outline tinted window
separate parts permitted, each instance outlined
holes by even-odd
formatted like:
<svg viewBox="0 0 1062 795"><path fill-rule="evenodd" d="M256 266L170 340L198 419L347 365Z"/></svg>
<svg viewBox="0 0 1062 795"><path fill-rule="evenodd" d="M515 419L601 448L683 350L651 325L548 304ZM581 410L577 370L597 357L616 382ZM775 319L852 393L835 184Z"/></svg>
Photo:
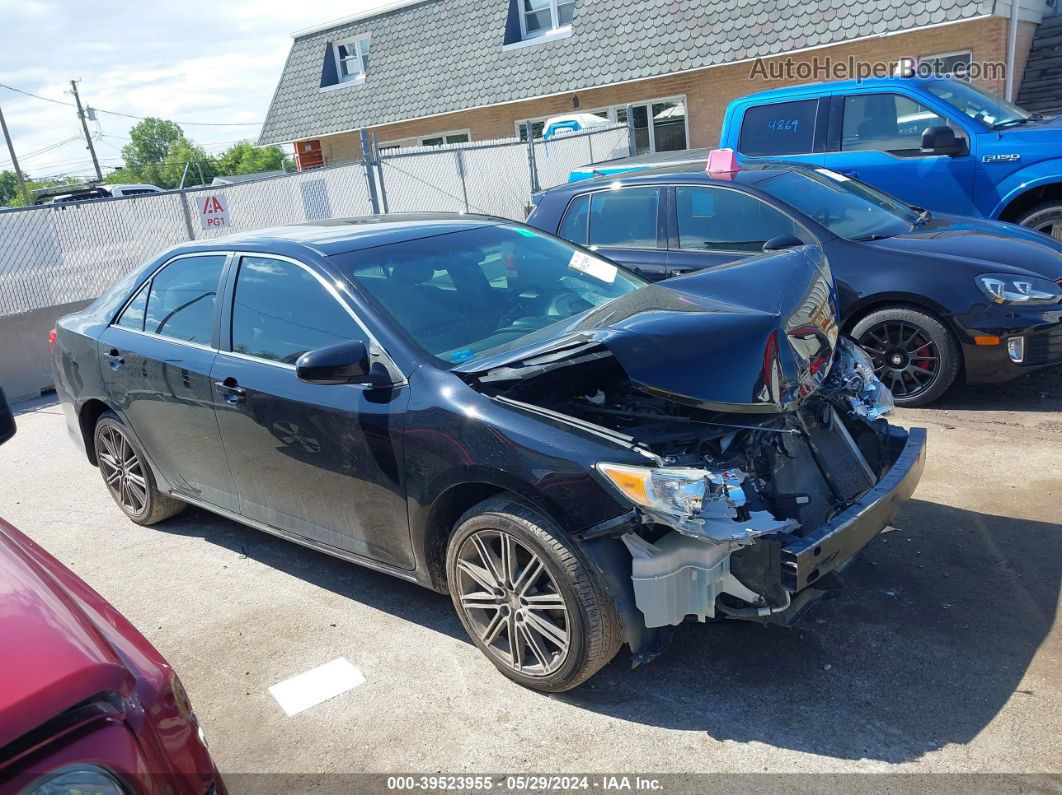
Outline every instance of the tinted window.
<svg viewBox="0 0 1062 795"><path fill-rule="evenodd" d="M145 330L151 333L206 345L211 343L214 311L219 280L226 257L222 255L183 257L172 262L153 277L149 290L146 313Z"/></svg>
<svg viewBox="0 0 1062 795"><path fill-rule="evenodd" d="M139 330L143 330L144 326L144 318L147 301L148 289L146 284L129 303L123 311L116 324L125 328Z"/></svg>
<svg viewBox="0 0 1062 795"><path fill-rule="evenodd" d="M560 333L553 329L569 325L574 317L587 313L643 286L646 282L606 261L579 250L562 241L519 226L497 225L448 233L442 246L438 237L413 240L381 246L346 255L334 255L329 260L343 266L357 285L374 299L384 313L424 351L449 363L466 362L483 354L517 346Z"/></svg>
<svg viewBox="0 0 1062 795"><path fill-rule="evenodd" d="M340 342L358 339L368 343L366 335L333 295L310 272L291 262L261 257L243 257L237 278L232 318L232 347L235 352L291 364L308 351Z"/></svg>
<svg viewBox="0 0 1062 795"><path fill-rule="evenodd" d="M757 188L771 195L786 205L794 208L813 218L836 235L848 239L863 239L892 236L910 231L920 215L910 207L856 180L826 169L795 169L758 182Z"/></svg>
<svg viewBox="0 0 1062 795"><path fill-rule="evenodd" d="M579 244L586 245L588 241L588 214L590 202L590 196L585 194L575 198L569 205L558 232L560 236Z"/></svg>
<svg viewBox="0 0 1062 795"><path fill-rule="evenodd" d="M756 198L734 190L705 187L677 186L676 191L676 210L680 247L684 249L759 252L767 240L782 234L798 235L794 222L785 215Z"/></svg>
<svg viewBox="0 0 1062 795"><path fill-rule="evenodd" d="M813 152L814 131L818 100L801 100L747 108L742 122L739 140L739 150L742 154L757 156L797 154Z"/></svg>
<svg viewBox="0 0 1062 795"><path fill-rule="evenodd" d="M907 97L895 94L863 94L844 97L842 150L901 151L921 148L922 132L929 127L947 125L946 121L934 112Z"/></svg>
<svg viewBox="0 0 1062 795"><path fill-rule="evenodd" d="M654 187L633 187L592 193L589 229L589 241L592 245L605 247L658 248L658 211L661 189Z"/></svg>

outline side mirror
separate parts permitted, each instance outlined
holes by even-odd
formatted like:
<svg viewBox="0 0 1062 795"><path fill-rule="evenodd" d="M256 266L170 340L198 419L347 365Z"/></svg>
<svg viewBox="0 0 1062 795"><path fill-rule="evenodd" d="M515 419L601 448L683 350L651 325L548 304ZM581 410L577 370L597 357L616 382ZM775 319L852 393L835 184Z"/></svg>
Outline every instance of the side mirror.
<svg viewBox="0 0 1062 795"><path fill-rule="evenodd" d="M776 251L804 245L804 242L792 234L780 234L766 241L763 245L762 250L766 252Z"/></svg>
<svg viewBox="0 0 1062 795"><path fill-rule="evenodd" d="M368 351L365 343L358 341L347 341L307 352L298 359L296 365L296 376L304 382L325 385L348 384L373 384L379 380L372 374Z"/></svg>
<svg viewBox="0 0 1062 795"><path fill-rule="evenodd" d="M6 443L15 433L16 427L14 417L4 395L2 389L0 389L0 444Z"/></svg>
<svg viewBox="0 0 1062 795"><path fill-rule="evenodd" d="M965 153L965 142L957 138L954 132L950 127L942 125L925 128L922 137L921 149L924 154L930 154L956 156Z"/></svg>

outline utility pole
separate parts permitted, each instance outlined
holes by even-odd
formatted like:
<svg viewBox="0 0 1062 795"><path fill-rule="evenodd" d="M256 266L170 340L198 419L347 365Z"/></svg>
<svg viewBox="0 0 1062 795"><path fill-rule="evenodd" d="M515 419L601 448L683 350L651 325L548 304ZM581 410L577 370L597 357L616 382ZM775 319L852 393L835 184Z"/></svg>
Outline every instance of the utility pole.
<svg viewBox="0 0 1062 795"><path fill-rule="evenodd" d="M0 109L0 126L6 141L12 163L23 199L24 205L28 207L32 205L17 159L13 145L3 114L2 109Z"/></svg>
<svg viewBox="0 0 1062 795"><path fill-rule="evenodd" d="M85 113L82 108L77 88L77 81L71 80L72 93L75 99L79 118L81 122L87 144L87 147L90 152L92 160L98 180L102 182L103 178L99 163L94 148L89 132Z"/></svg>

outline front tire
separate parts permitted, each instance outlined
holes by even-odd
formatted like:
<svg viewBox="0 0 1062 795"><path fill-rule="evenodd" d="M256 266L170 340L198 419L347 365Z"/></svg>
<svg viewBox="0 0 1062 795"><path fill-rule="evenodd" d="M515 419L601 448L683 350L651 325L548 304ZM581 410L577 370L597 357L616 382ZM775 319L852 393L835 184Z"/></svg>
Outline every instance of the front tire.
<svg viewBox="0 0 1062 795"><path fill-rule="evenodd" d="M1019 217L1017 223L1048 235L1058 241L1062 243L1062 201L1052 200L1037 205Z"/></svg>
<svg viewBox="0 0 1062 795"><path fill-rule="evenodd" d="M142 449L133 436L115 413L108 411L101 415L95 428L94 439L97 461L106 487L117 505L134 523L145 526L151 525L175 515L186 507L185 503L159 491Z"/></svg>
<svg viewBox="0 0 1062 795"><path fill-rule="evenodd" d="M451 597L460 619L473 642L504 675L523 686L546 692L560 692L573 688L597 672L614 657L623 641L620 623L613 602L574 543L551 520L513 499L493 498L474 506L459 519L447 547L446 569Z"/></svg>
<svg viewBox="0 0 1062 795"><path fill-rule="evenodd" d="M852 336L871 357L876 375L893 394L896 405L904 407L923 406L939 398L955 381L961 365L961 351L952 333L935 317L923 311L907 306L888 306L872 312L859 320L852 329Z"/></svg>

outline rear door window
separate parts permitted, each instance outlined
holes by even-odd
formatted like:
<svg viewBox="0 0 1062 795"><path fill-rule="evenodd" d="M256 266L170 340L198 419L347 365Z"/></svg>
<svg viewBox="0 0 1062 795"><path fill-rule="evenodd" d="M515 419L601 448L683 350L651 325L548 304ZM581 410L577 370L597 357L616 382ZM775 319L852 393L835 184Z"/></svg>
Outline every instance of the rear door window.
<svg viewBox="0 0 1062 795"><path fill-rule="evenodd" d="M573 242L583 245L588 244L588 226L590 199L589 194L583 194L572 200L567 209L558 231L558 235Z"/></svg>
<svg viewBox="0 0 1062 795"><path fill-rule="evenodd" d="M148 286L145 284L138 292L136 296L130 301L119 317L116 324L121 327L140 331L144 330L144 323L148 292Z"/></svg>
<svg viewBox="0 0 1062 795"><path fill-rule="evenodd" d="M658 237L658 216L662 189L657 187L629 187L595 192L590 196L589 241L592 246L605 247L654 249L660 247Z"/></svg>
<svg viewBox="0 0 1062 795"><path fill-rule="evenodd" d="M172 261L152 278L147 294L144 331L157 335L204 345L211 343L218 286L226 256L224 254L183 257Z"/></svg>
<svg viewBox="0 0 1062 795"><path fill-rule="evenodd" d="M818 103L817 99L776 103L751 107L746 110L741 125L738 148L742 154L753 156L767 156L807 154L813 152L815 125Z"/></svg>
<svg viewBox="0 0 1062 795"><path fill-rule="evenodd" d="M767 240L783 234L801 237L800 231L792 220L779 211L757 198L731 189L691 186L676 186L675 191L677 224L680 249L697 251L759 252Z"/></svg>
<svg viewBox="0 0 1062 795"><path fill-rule="evenodd" d="M345 341L359 340L368 344L368 337L351 315L311 272L292 262L266 257L247 256L242 259L237 277L232 315L232 348L234 352L293 365L301 355L312 350Z"/></svg>

